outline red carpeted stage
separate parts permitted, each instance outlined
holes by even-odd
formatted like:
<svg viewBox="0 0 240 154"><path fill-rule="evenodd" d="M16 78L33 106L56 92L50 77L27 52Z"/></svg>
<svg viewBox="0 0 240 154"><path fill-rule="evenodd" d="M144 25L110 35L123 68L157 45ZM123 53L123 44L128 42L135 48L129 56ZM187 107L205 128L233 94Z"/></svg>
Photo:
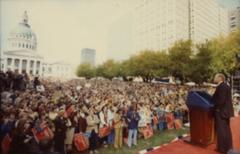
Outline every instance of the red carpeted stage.
<svg viewBox="0 0 240 154"><path fill-rule="evenodd" d="M179 141L176 141L164 146L162 146L159 148L149 152L146 154L217 154L219 153L215 151L216 147L217 146L213 144L208 146L209 147L202 147L195 145L190 144L182 140L177 140ZM240 116L231 119L231 125L233 140L233 145L236 150L240 151Z"/></svg>

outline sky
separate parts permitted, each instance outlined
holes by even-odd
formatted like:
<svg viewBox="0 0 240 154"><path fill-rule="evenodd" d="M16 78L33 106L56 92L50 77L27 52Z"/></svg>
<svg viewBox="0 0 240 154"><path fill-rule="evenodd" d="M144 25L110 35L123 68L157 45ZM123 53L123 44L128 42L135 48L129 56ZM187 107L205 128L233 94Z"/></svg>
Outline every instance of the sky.
<svg viewBox="0 0 240 154"><path fill-rule="evenodd" d="M107 48L108 44L108 29L114 21L122 16L135 7L140 0L0 0L0 30L1 50L5 50L7 37L10 31L15 28L22 18L23 13L25 10L28 12L29 20L31 27L37 36L38 45L37 49L40 54L44 56L45 60L49 62L60 61L64 61L73 65L76 65L80 63L80 53L82 48L92 48L96 49L96 59L97 63L103 62L108 56ZM240 4L239 0L219 0L220 3L230 9L235 8L237 4ZM121 27L121 22L119 26Z"/></svg>

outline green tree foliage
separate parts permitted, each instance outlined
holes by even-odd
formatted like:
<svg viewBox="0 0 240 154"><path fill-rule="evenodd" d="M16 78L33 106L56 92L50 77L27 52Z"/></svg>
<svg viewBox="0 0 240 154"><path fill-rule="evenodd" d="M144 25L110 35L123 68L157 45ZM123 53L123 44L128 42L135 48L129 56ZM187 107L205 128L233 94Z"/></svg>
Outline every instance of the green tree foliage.
<svg viewBox="0 0 240 154"><path fill-rule="evenodd" d="M192 67L194 67L191 64L191 58L193 55L192 47L192 42L190 41L179 41L174 44L172 48L169 49L169 60L170 62L169 69L171 73L171 75L177 77L182 80L186 80L188 75L190 74L191 68Z"/></svg>
<svg viewBox="0 0 240 154"><path fill-rule="evenodd" d="M83 64L78 67L77 72L77 76L84 76L88 78L95 76L101 76L110 79L114 77L122 76L124 78L131 76L139 76L143 78L143 80L147 82L152 80L152 78L157 77L165 77L171 75L177 77L183 81L193 81L197 83L201 83L205 81L210 81L216 72L221 72L227 74L232 74L235 70L240 68L239 62L237 62L236 57L236 53L240 53L240 30L232 33L225 37L219 37L201 44L193 44L190 40L186 41L179 41L174 44L168 51L153 51L149 50L143 51L138 54L132 56L128 59L121 62L119 62L112 60L108 60L95 68L87 64Z"/></svg>
<svg viewBox="0 0 240 154"><path fill-rule="evenodd" d="M108 60L102 64L98 66L96 70L97 76L101 76L106 78L111 79L114 77L120 76L121 71L121 67L120 63L115 61L111 59L109 60Z"/></svg>
<svg viewBox="0 0 240 154"><path fill-rule="evenodd" d="M95 69L92 65L87 63L82 63L84 64L80 64L78 67L76 72L77 76L82 77L87 77L85 78L89 79L95 76Z"/></svg>
<svg viewBox="0 0 240 154"><path fill-rule="evenodd" d="M211 49L210 50L211 43L207 42L207 43L197 45L196 48L196 52L197 52L193 58L192 57L191 64L191 68L190 72L191 72L188 79L189 81L193 81L197 83L200 83L205 82L209 80L213 74L212 66L213 58L213 53Z"/></svg>
<svg viewBox="0 0 240 154"><path fill-rule="evenodd" d="M236 70L238 64L236 60L236 53L239 53L240 51L240 30L230 34L228 37L221 37L214 40L213 41L213 45L212 43L211 50L213 51L214 57L213 63L212 65L214 73L219 72L221 72L229 75L235 72L233 71Z"/></svg>
<svg viewBox="0 0 240 154"><path fill-rule="evenodd" d="M131 57L127 60L122 63L122 74L126 76L138 76L142 77L145 82L149 81L154 77L160 77L167 76L168 74L167 70L168 64L168 57L166 53L164 52L147 51L143 51L138 54Z"/></svg>

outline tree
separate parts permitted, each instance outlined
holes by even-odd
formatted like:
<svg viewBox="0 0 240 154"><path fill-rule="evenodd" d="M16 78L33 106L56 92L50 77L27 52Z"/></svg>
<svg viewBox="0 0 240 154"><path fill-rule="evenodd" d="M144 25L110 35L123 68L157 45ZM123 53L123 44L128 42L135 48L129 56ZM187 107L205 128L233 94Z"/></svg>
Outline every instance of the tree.
<svg viewBox="0 0 240 154"><path fill-rule="evenodd" d="M192 46L193 48L192 43L190 40L186 41L181 41L183 40L176 42L169 50L169 61L170 59L169 65L169 69L172 76L177 77L182 80L186 81L188 75L190 74L191 70L191 58L193 55Z"/></svg>
<svg viewBox="0 0 240 154"><path fill-rule="evenodd" d="M193 63L190 65L195 67L191 67L190 73L191 72L190 76L188 77L190 81L193 81L197 83L201 83L207 81L212 78L213 72L212 68L213 56L213 52L210 48L211 43L210 42L206 42L206 43L196 45L196 52L197 52L192 59L191 63Z"/></svg>
<svg viewBox="0 0 240 154"><path fill-rule="evenodd" d="M237 69L239 64L238 63L236 58L236 54L239 53L240 53L240 30L238 30L238 31L230 33L227 37L220 37L214 40L213 41L212 47L211 47L214 52L214 58L212 66L213 68L214 73L220 72L224 73L228 75L233 74L233 72Z"/></svg>
<svg viewBox="0 0 240 154"><path fill-rule="evenodd" d="M167 54L164 52L158 52L146 50L147 51L143 51L138 54L131 57L127 60L123 62L123 71L125 75L130 76L138 76L142 77L145 82L148 82L152 80L152 78L157 77L161 77L167 75L167 65L168 58Z"/></svg>
<svg viewBox="0 0 240 154"><path fill-rule="evenodd" d="M95 69L92 65L87 63L82 63L84 64L81 64L78 66L77 71L76 73L78 77L87 77L85 78L89 79L95 76Z"/></svg>
<svg viewBox="0 0 240 154"><path fill-rule="evenodd" d="M216 72L221 72L227 74L232 74L236 69L240 69L240 64L236 58L236 54L240 52L240 28L238 31L230 33L227 37L222 37L222 36L207 42L201 44L193 45L190 40L184 41L182 40L177 42L169 49L167 53L163 51L158 51L158 52L149 50L143 51L137 54L122 62L117 62L111 59L106 61L102 64L95 68L87 64L83 64L78 67L77 72L77 76L84 76L90 78L95 75L105 77L111 79L114 77L121 76L125 78L128 76L138 76L142 77L145 82L151 81L155 77L163 77L171 75L178 78L183 81L193 81L199 83L210 80Z"/></svg>
<svg viewBox="0 0 240 154"><path fill-rule="evenodd" d="M109 60L108 60L102 64L98 66L96 72L97 72L97 76L101 76L106 78L111 79L114 77L116 77L120 75L121 68L120 65L121 67L120 63L117 62L111 59Z"/></svg>

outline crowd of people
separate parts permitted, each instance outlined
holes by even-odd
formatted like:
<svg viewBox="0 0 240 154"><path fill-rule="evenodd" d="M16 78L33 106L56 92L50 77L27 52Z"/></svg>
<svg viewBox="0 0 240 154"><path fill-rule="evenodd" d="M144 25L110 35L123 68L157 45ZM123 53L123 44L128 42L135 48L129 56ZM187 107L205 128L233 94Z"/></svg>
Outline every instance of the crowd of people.
<svg viewBox="0 0 240 154"><path fill-rule="evenodd" d="M66 82L54 81L28 77L26 73L20 74L9 71L5 73L0 73L1 102L0 123L0 140L7 147L1 146L1 151L10 154L65 154L74 153L78 149L74 143L74 135L81 133L87 140L89 153L98 153L98 148L102 146L106 147L112 144L117 149L122 147L125 142L128 147L136 146L139 138L144 137L144 131L147 127L155 132L158 131L162 132L167 129L175 129L181 127L181 125L188 122L188 109L185 103L187 94L191 87L185 86L170 85L136 82L113 81L102 79L81 80L77 79ZM47 138L41 138L38 134L44 131L49 133ZM207 89L212 92L213 88ZM178 123L174 123L177 119Z"/></svg>

